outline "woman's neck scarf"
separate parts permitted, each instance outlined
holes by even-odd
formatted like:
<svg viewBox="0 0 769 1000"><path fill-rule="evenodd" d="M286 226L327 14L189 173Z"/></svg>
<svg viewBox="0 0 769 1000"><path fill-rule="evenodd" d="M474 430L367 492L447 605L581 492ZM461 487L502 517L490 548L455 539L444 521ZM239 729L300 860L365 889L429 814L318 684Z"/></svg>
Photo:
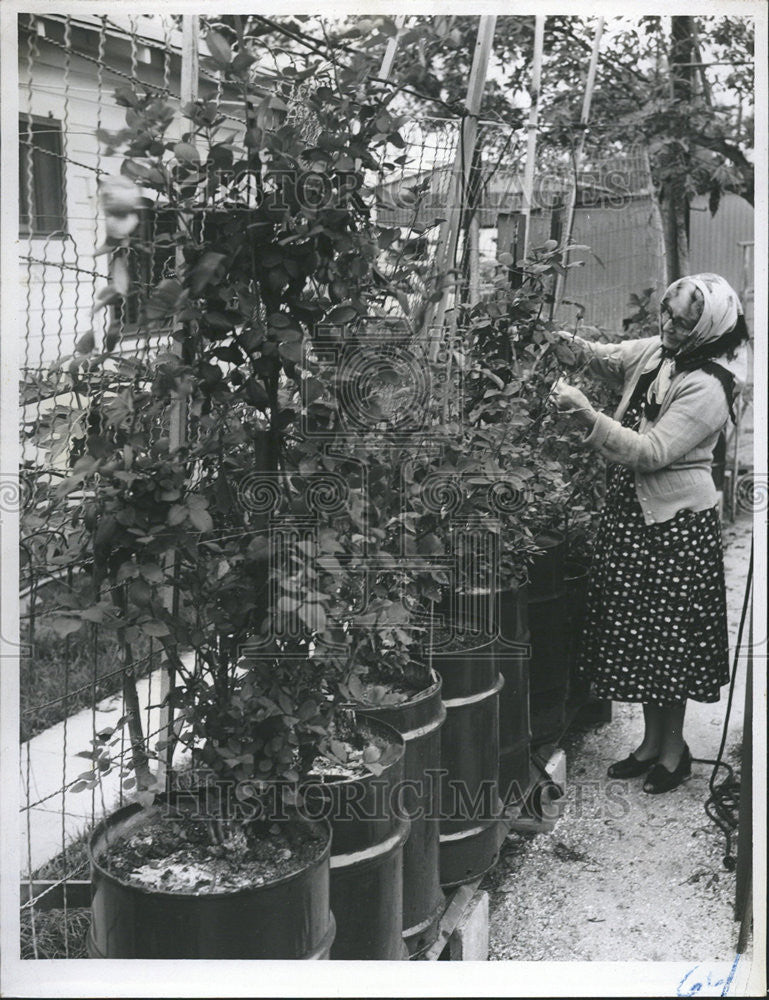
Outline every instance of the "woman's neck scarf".
<svg viewBox="0 0 769 1000"><path fill-rule="evenodd" d="M724 278L710 272L680 278L671 284L663 295L662 305L676 299L701 310L698 320L679 346L673 352L663 347L661 361L646 395L645 413L648 419L656 419L662 402L670 387L673 377L680 372L704 367L722 381L733 419L732 405L734 386L734 378L710 359L706 353L708 346L733 328L742 312L739 296ZM660 312L660 334L663 322L663 308ZM694 291L701 292L701 303Z"/></svg>

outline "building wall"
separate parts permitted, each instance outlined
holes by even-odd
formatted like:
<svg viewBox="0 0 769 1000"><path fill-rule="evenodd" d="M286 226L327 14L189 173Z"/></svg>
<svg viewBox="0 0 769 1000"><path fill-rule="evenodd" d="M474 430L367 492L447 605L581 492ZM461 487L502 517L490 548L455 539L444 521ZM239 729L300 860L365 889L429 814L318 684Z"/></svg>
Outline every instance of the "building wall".
<svg viewBox="0 0 769 1000"><path fill-rule="evenodd" d="M26 44L22 36L19 53L19 112L42 118L51 117L62 124L64 157L66 236L20 237L19 316L25 342L22 364L35 369L71 352L78 337L93 327L98 342L108 318L104 309L94 318L90 317L96 290L107 283L108 257L93 253L104 240L104 225L99 216L97 193L97 168L107 173L119 173L122 156L106 157L96 138L97 126L113 132L125 126L125 109L115 103L113 93L116 86L128 82L108 71L103 71L101 96L99 90L97 66L74 51L67 72L64 52L41 37L37 39L38 52L28 61ZM108 39L104 61L125 72L130 69L121 51ZM161 86L162 72L144 64L140 78ZM180 134L181 122L173 123L169 134Z"/></svg>
<svg viewBox="0 0 769 1000"><path fill-rule="evenodd" d="M560 321L573 324L580 308L584 308L584 322L615 331L622 330L622 320L632 312L629 302L630 295L651 287L661 293L664 289L664 257L658 213L652 199L645 196L619 201L616 206L581 207L575 210L573 242L589 246L591 251L574 251L569 260L583 262L583 266L569 270L564 289L564 301L558 315Z"/></svg>
<svg viewBox="0 0 769 1000"><path fill-rule="evenodd" d="M722 198L715 216L711 215L707 205L707 199L704 195L693 200L690 215L690 262L692 273L713 272L721 275L728 280L743 299L748 326L752 329L753 319L753 256L752 247L742 248L741 243L754 243L754 210L748 202L736 194L726 193Z"/></svg>

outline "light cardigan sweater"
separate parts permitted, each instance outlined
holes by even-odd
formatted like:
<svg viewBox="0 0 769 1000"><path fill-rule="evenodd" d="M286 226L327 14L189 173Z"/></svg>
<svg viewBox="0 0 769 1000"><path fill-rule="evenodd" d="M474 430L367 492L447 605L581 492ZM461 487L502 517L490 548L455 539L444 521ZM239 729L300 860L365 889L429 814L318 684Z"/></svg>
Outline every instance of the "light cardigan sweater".
<svg viewBox="0 0 769 1000"><path fill-rule="evenodd" d="M646 525L668 521L683 509L698 511L712 508L718 500L711 473L712 456L717 439L729 416L725 392L717 378L700 369L675 374L663 399L657 418L652 422L642 416L638 432L625 427L620 423L641 374L656 367L661 357L661 340L655 337L605 344L575 338L578 345L593 356L589 369L603 378L623 384L623 393L613 418L600 412L585 442L610 461L630 467L635 473L635 488ZM740 351L735 365L724 358L713 359L734 373L738 388L748 354Z"/></svg>

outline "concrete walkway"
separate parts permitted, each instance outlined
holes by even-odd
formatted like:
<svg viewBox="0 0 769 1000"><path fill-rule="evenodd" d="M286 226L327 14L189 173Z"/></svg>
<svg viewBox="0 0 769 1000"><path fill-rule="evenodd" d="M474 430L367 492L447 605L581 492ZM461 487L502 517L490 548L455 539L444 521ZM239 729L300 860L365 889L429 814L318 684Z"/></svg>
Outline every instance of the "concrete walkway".
<svg viewBox="0 0 769 1000"><path fill-rule="evenodd" d="M723 869L724 837L704 813L711 767L695 763L692 780L670 793L653 797L642 792L641 779L614 782L606 777L607 764L623 757L640 742L644 723L640 705L614 704L614 721L569 734L565 744L568 776L565 812L550 834L511 835L503 848L500 863L486 880L491 894L491 958L495 960L562 961L734 961L739 924L733 920L735 874ZM744 593L750 544L751 518L743 513L735 525L724 525L725 553L730 638L733 651ZM716 758L726 707L726 687L719 703L712 705L690 703L685 735L695 757ZM746 659L740 660L725 760L739 766L745 686Z"/></svg>
<svg viewBox="0 0 769 1000"><path fill-rule="evenodd" d="M95 733L115 725L123 712L122 697L117 693L98 702L94 713L89 707L53 726L20 746L21 805L33 804L31 808L21 810L21 864L23 873L32 872L61 852L64 846L92 825L94 821L115 807L120 802L120 782L118 768L104 776L94 790L61 791L90 767L90 762L77 754L91 749L91 741ZM160 700L160 670L137 682L138 703L144 707L142 722L144 734L159 731L159 709L155 706ZM157 736L149 742L154 746Z"/></svg>

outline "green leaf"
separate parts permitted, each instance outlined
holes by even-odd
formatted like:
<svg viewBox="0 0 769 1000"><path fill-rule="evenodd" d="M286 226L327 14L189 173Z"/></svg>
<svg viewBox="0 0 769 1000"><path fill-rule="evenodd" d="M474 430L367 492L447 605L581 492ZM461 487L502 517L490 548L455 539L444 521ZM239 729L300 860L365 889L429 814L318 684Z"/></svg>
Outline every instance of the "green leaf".
<svg viewBox="0 0 769 1000"><path fill-rule="evenodd" d="M107 306L120 301L121 295L114 286L110 284L102 288L95 294L92 310L92 315ZM86 350L82 353L88 353Z"/></svg>
<svg viewBox="0 0 769 1000"><path fill-rule="evenodd" d="M221 262L225 259L226 255L221 253L211 252L206 252L198 263L191 272L190 277L190 290L194 296L199 296L215 274Z"/></svg>
<svg viewBox="0 0 769 1000"><path fill-rule="evenodd" d="M319 711L318 705L315 701L308 699L302 703L298 710L298 717L300 721L305 722L317 716Z"/></svg>
<svg viewBox="0 0 769 1000"><path fill-rule="evenodd" d="M53 619L50 623L52 628L57 634L63 638L77 631L81 627L82 621L71 618L58 617Z"/></svg>
<svg viewBox="0 0 769 1000"><path fill-rule="evenodd" d="M213 519L206 509L199 508L194 508L189 510L189 517L192 524L198 531L206 532L212 530L214 526Z"/></svg>
<svg viewBox="0 0 769 1000"><path fill-rule="evenodd" d="M222 35L214 31L209 31L206 36L205 41L211 55L217 63L223 68L228 67L232 61L232 51L230 45Z"/></svg>
<svg viewBox="0 0 769 1000"><path fill-rule="evenodd" d="M243 394L249 404L264 411L269 407L269 397L262 384L252 377L245 382L242 389Z"/></svg>
<svg viewBox="0 0 769 1000"><path fill-rule="evenodd" d="M195 165L199 164L201 159L200 154L197 149L193 144L186 142L179 142L174 145L173 150L175 156L180 162L193 164Z"/></svg>
<svg viewBox="0 0 769 1000"><path fill-rule="evenodd" d="M144 634L153 637L162 637L170 634L169 626L163 622L155 620L141 623L140 622L139 627Z"/></svg>
<svg viewBox="0 0 769 1000"><path fill-rule="evenodd" d="M103 608L98 606L84 609L80 614L81 620L97 623L101 623L104 621L105 613Z"/></svg>
<svg viewBox="0 0 769 1000"><path fill-rule="evenodd" d="M179 281L173 278L169 278L161 281L153 291L147 304L146 311L148 319L159 319L171 316L175 311L183 294L184 290Z"/></svg>
<svg viewBox="0 0 769 1000"><path fill-rule="evenodd" d="M130 288L130 273L127 258L122 255L113 257L112 263L111 276L112 284L117 292L124 297L128 295Z"/></svg>
<svg viewBox="0 0 769 1000"><path fill-rule="evenodd" d="M128 592L131 601L136 605L140 607L147 607L151 601L152 595L152 590L148 583L144 580L140 579L135 579L129 587Z"/></svg>
<svg viewBox="0 0 769 1000"><path fill-rule="evenodd" d="M270 543L268 539L262 536L258 536L250 542L246 551L247 557L255 561L260 561L266 559L269 553L270 547Z"/></svg>
<svg viewBox="0 0 769 1000"><path fill-rule="evenodd" d="M417 550L419 554L424 555L443 554L444 549L442 544L436 535L432 533L428 533L418 540L417 545Z"/></svg>
<svg viewBox="0 0 769 1000"><path fill-rule="evenodd" d="M187 509L182 505L174 505L169 510L167 520L169 525L176 526L182 523L186 520L188 513Z"/></svg>
<svg viewBox="0 0 769 1000"><path fill-rule="evenodd" d="M303 349L302 344L298 342L292 343L281 343L279 347L280 356L284 359L296 363L301 363L303 355Z"/></svg>
<svg viewBox="0 0 769 1000"><path fill-rule="evenodd" d="M321 604L305 603L300 606L298 612L299 616L302 620L311 630L319 632L323 630L326 626L326 614Z"/></svg>
<svg viewBox="0 0 769 1000"><path fill-rule="evenodd" d="M329 741L329 748L332 754L340 761L347 764L348 756L346 746L341 742L332 738Z"/></svg>
<svg viewBox="0 0 769 1000"><path fill-rule="evenodd" d="M113 93L117 104L124 107L136 108L140 104L138 96L134 90L127 85L123 85L116 88Z"/></svg>
<svg viewBox="0 0 769 1000"><path fill-rule="evenodd" d="M344 325L352 321L358 315L358 311L352 304L341 304L332 309L325 317L325 321L334 325Z"/></svg>
<svg viewBox="0 0 769 1000"><path fill-rule="evenodd" d="M233 344L216 347L213 353L217 358L228 363L239 365L245 360L243 355L239 348Z"/></svg>

